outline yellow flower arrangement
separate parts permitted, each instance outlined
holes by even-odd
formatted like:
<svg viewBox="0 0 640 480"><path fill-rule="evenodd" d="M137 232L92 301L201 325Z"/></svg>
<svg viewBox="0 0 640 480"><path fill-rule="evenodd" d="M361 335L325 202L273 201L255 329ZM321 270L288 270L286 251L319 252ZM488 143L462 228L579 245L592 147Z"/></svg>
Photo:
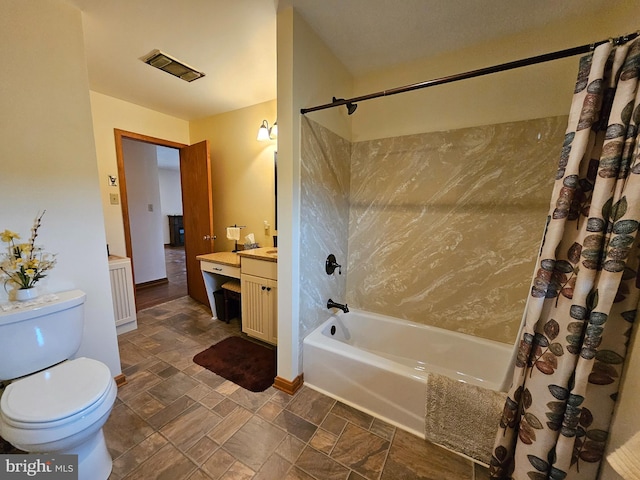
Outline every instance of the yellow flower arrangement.
<svg viewBox="0 0 640 480"><path fill-rule="evenodd" d="M53 268L56 263L55 255L42 252L42 247L36 246L35 241L41 224L41 220L45 212L36 217L34 224L31 230L31 237L27 243L19 243L15 241L20 240L20 235L10 230L5 230L0 233L0 240L5 243L8 243L8 253L4 253L0 266L0 276L5 278L4 286L6 290L7 283L14 285L19 289L25 289L32 288L38 281L46 276L45 272Z"/></svg>

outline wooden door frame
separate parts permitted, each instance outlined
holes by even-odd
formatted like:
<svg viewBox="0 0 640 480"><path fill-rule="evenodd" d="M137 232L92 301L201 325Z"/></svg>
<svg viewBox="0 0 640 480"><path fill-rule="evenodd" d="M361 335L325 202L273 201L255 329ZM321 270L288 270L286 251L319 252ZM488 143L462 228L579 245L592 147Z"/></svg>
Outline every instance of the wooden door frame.
<svg viewBox="0 0 640 480"><path fill-rule="evenodd" d="M128 202L124 161L124 157L122 143L123 139L128 139L142 142L150 144L181 149L189 145L180 143L127 131L119 129L114 129L118 177L119 177L119 187L125 239L126 254L131 260L132 273L134 281L133 282L135 287L135 274L131 236L131 229L128 208Z"/></svg>

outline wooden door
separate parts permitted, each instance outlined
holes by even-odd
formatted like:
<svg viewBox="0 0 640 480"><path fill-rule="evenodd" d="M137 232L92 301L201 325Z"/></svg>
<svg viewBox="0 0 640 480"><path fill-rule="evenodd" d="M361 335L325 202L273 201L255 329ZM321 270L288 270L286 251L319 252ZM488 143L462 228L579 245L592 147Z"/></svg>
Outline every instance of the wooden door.
<svg viewBox="0 0 640 480"><path fill-rule="evenodd" d="M205 141L189 146L180 149L180 168L183 210L184 245L185 249L188 295L205 305L209 304L204 282L199 265L199 261L195 258L199 255L213 252L213 210L211 168L209 152L209 142Z"/></svg>

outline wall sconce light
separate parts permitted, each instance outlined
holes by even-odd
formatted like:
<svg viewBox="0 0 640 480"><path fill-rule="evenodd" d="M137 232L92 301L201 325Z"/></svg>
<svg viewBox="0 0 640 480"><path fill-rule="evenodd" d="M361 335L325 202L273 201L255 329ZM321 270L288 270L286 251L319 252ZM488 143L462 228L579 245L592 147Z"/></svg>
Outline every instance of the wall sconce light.
<svg viewBox="0 0 640 480"><path fill-rule="evenodd" d="M275 140L277 137L277 121L270 127L267 120L263 120L258 132L257 137L257 141L262 141Z"/></svg>

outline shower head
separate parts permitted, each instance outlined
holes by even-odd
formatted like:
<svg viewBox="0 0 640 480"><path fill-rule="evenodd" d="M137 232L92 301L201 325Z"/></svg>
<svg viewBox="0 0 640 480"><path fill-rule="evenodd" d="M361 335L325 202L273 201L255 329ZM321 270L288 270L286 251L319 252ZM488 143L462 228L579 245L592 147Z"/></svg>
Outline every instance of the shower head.
<svg viewBox="0 0 640 480"><path fill-rule="evenodd" d="M349 103L344 104L347 109L348 113L348 115L352 115L356 110L358 105L351 102L347 102ZM333 97L333 102L343 101L346 99Z"/></svg>

